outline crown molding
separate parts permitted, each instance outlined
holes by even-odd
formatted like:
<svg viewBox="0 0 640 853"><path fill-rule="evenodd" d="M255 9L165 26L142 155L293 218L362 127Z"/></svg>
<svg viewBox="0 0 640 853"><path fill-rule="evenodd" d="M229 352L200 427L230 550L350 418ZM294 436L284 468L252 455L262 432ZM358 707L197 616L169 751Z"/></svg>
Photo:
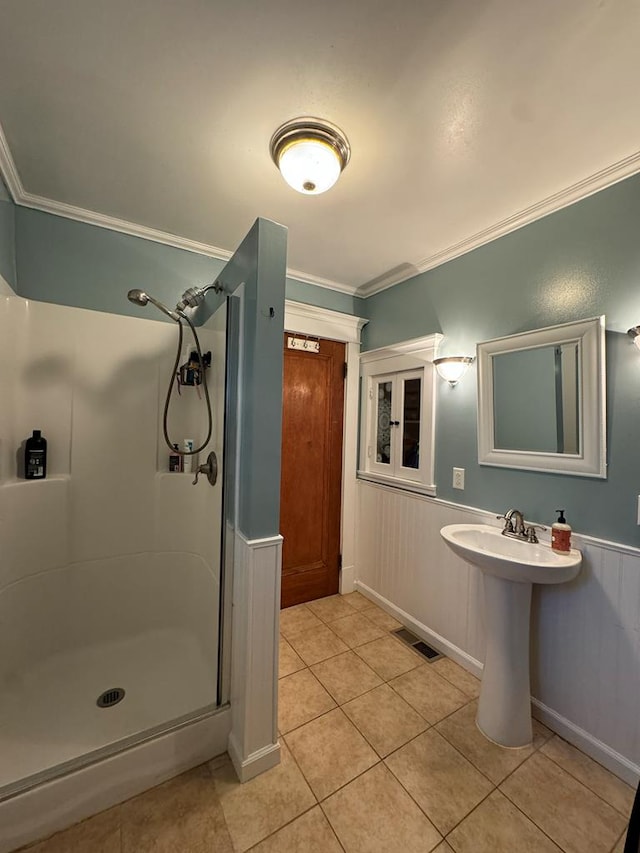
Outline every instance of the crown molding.
<svg viewBox="0 0 640 853"><path fill-rule="evenodd" d="M362 299L374 294L390 288L396 284L403 282L418 275L421 271L415 264L404 262L379 276L359 286L354 294Z"/></svg>
<svg viewBox="0 0 640 853"><path fill-rule="evenodd" d="M98 213L29 193L23 191L16 203L22 206L133 236L225 261L232 257L233 252L208 244L196 241L167 232ZM287 276L300 282L352 295L356 293L356 286L351 286L307 274L301 271L287 268Z"/></svg>
<svg viewBox="0 0 640 853"><path fill-rule="evenodd" d="M161 230L139 225L125 220L92 211L31 193L25 190L9 148L4 132L0 123L0 172L3 176L15 204L21 206L125 234L226 261L232 256L231 252L223 249L166 232Z"/></svg>
<svg viewBox="0 0 640 853"><path fill-rule="evenodd" d="M165 245L225 261L232 257L233 253L218 247L196 241L154 228L138 225L125 220L92 211L72 205L32 194L24 191L21 196L15 200L17 205L25 207L131 236L137 237Z"/></svg>
<svg viewBox="0 0 640 853"><path fill-rule="evenodd" d="M584 199L635 174L640 171L640 151L633 154L510 216L462 240L415 263L407 262L374 280L360 286L348 285L287 267L287 276L300 282L362 298L372 296L489 243L535 221ZM0 171L15 204L180 249L226 261L234 254L221 248L155 229L26 192L22 183L0 123Z"/></svg>
<svg viewBox="0 0 640 853"><path fill-rule="evenodd" d="M353 296L359 296L359 289L357 285L349 285L320 277L311 275L295 269L287 268L287 276L302 283L309 284L339 292Z"/></svg>
<svg viewBox="0 0 640 853"><path fill-rule="evenodd" d="M367 319L287 299L285 303L285 330L292 332L328 338L335 340L360 344L362 328L369 322Z"/></svg>
<svg viewBox="0 0 640 853"><path fill-rule="evenodd" d="M435 253L411 265L418 271L408 275L389 276L362 286L356 292L356 296L366 298L396 285L418 274L432 269L510 233L548 215L571 205L638 173L640 169L640 150L628 157L613 164L564 189L441 251Z"/></svg>
<svg viewBox="0 0 640 853"><path fill-rule="evenodd" d="M232 257L234 252L157 229L141 225L27 192L24 188L10 150L1 123L0 125L0 174L4 180L15 204L21 206L106 229L225 261ZM287 276L303 283L355 296L357 285L348 285L288 268Z"/></svg>
<svg viewBox="0 0 640 853"><path fill-rule="evenodd" d="M444 336L440 333L434 333L430 335L395 343L374 349L366 351L360 355L361 364L366 365L395 358L399 356L412 356L422 361L432 361Z"/></svg>

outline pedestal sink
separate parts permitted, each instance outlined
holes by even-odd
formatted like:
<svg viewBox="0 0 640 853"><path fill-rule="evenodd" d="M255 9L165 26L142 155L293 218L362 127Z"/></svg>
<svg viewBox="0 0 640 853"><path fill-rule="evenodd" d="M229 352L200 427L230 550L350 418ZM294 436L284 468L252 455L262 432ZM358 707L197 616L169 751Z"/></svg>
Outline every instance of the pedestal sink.
<svg viewBox="0 0 640 853"><path fill-rule="evenodd" d="M532 742L530 704L529 648L531 593L533 583L554 584L572 580L579 572L582 556L578 550L560 553L541 543L534 544L503 536L500 529L485 524L454 524L443 527L440 532L451 549L468 562L479 567L483 573L486 639L486 654L476 723L482 733L495 743L507 747L523 747Z"/></svg>

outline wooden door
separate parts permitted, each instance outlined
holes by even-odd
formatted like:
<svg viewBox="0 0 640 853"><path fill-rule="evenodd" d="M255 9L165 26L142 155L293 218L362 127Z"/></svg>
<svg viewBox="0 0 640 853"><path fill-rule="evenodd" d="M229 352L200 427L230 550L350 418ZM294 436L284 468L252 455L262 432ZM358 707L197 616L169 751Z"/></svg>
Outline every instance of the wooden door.
<svg viewBox="0 0 640 853"><path fill-rule="evenodd" d="M284 351L283 415L280 527L284 539L283 554L281 607L285 607L337 593L339 586L342 453L344 390L345 344L321 339L318 353L288 348L287 341L291 334L285 334Z"/></svg>

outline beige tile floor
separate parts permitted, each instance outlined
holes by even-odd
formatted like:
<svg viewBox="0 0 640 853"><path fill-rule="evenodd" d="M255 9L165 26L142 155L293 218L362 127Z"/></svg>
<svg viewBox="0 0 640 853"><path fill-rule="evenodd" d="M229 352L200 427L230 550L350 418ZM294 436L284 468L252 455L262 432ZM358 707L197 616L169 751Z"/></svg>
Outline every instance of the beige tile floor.
<svg viewBox="0 0 640 853"><path fill-rule="evenodd" d="M283 758L279 766L242 786L238 784L227 756L220 757L28 849L29 853L293 853L581 853L621 853L634 791L614 776L536 721L532 746L508 751L490 743L478 732L474 721L480 682L448 658L429 663L388 634L400 624L356 592L346 597L336 596L283 611L281 621L279 727Z"/></svg>

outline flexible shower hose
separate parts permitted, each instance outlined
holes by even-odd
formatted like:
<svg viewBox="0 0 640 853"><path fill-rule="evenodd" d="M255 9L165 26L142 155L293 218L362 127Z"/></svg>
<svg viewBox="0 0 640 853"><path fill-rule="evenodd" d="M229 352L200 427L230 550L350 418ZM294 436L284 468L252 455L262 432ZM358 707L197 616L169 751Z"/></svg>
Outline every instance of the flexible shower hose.
<svg viewBox="0 0 640 853"><path fill-rule="evenodd" d="M183 341L183 329L182 322L178 322L179 329L178 346L165 401L163 417L163 430L165 441L172 453L176 453L182 456L193 456L202 451L210 441L213 427L211 405L207 383L206 372L203 360L199 341L195 327L189 318L183 312L179 310L180 317L186 321L190 328L194 338L200 365L208 416L208 431L204 442L196 449L189 451L177 449L171 441L168 432L168 415L171 397L179 364Z"/></svg>

